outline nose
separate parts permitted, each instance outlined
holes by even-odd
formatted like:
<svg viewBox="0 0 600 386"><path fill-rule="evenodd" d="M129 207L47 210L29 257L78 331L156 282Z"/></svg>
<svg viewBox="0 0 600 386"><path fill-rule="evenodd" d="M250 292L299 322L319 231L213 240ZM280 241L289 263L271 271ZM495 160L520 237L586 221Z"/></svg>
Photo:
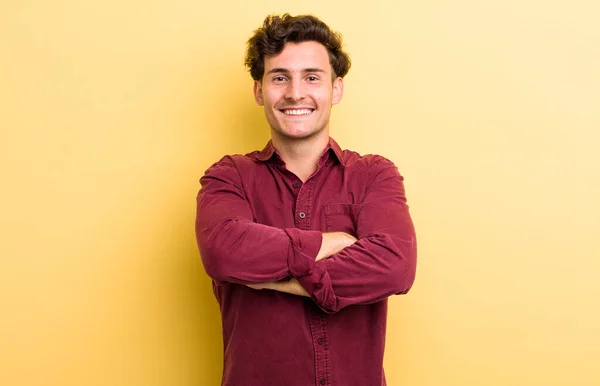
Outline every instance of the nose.
<svg viewBox="0 0 600 386"><path fill-rule="evenodd" d="M305 95L305 91L300 78L293 78L288 84L286 91L285 97L289 100L296 101L304 99Z"/></svg>

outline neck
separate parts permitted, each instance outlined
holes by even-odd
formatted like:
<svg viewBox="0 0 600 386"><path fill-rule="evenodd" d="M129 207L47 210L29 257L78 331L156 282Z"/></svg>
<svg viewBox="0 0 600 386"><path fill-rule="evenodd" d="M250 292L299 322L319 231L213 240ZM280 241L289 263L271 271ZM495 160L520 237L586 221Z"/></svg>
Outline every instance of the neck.
<svg viewBox="0 0 600 386"><path fill-rule="evenodd" d="M286 168L297 176L304 182L316 171L319 159L323 153L329 142L329 136L327 132L323 135L301 139L293 140L287 139L282 139L274 135L272 137L272 141L273 145L277 150L280 156L286 164Z"/></svg>

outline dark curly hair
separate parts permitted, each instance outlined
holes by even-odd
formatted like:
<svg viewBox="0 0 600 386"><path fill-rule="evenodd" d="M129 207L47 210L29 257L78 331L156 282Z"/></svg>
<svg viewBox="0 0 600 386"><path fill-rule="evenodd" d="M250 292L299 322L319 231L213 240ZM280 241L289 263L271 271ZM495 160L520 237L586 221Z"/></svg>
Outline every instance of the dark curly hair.
<svg viewBox="0 0 600 386"><path fill-rule="evenodd" d="M342 50L342 35L333 31L323 22L316 17L311 15L292 16L287 13L281 16L271 15L266 17L261 27L254 31L254 35L247 41L247 48L245 60L245 64L254 80L261 80L264 74L264 57L272 55L276 55L282 51L286 43L293 42L315 41L323 44L328 51L330 61L333 71L333 77L344 77L350 69L351 62L347 53Z"/></svg>

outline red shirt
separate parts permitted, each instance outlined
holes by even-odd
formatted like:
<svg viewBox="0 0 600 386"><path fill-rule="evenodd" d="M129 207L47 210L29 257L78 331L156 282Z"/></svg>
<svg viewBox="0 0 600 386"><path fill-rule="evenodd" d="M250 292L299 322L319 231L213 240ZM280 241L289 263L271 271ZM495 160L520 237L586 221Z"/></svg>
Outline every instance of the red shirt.
<svg viewBox="0 0 600 386"><path fill-rule="evenodd" d="M392 162L378 155L361 155L341 148L331 139L320 160L316 172L304 183L287 169L270 141L262 151L224 157L205 172L197 200L196 235L204 266L208 275L213 279L213 289L221 309L224 345L224 368L222 386L306 386L310 385L365 386L386 385L383 364L388 299L389 295L406 293L413 284L416 266L416 245L414 229L405 197L403 179ZM314 262L322 241L322 232L343 231L356 237L359 241L331 257ZM312 297L308 298L270 290L254 290L245 285L285 280L295 277Z"/></svg>

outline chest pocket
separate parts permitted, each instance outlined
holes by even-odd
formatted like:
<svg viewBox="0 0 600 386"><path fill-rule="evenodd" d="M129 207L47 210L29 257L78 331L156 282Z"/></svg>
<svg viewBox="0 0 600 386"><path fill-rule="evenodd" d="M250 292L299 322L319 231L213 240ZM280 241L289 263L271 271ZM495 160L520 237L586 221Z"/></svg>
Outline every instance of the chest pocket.
<svg viewBox="0 0 600 386"><path fill-rule="evenodd" d="M337 203L333 204L328 204L324 205L324 210L326 225L326 232L334 232L339 231L344 232L356 237L357 223L361 208L361 204L352 204Z"/></svg>

